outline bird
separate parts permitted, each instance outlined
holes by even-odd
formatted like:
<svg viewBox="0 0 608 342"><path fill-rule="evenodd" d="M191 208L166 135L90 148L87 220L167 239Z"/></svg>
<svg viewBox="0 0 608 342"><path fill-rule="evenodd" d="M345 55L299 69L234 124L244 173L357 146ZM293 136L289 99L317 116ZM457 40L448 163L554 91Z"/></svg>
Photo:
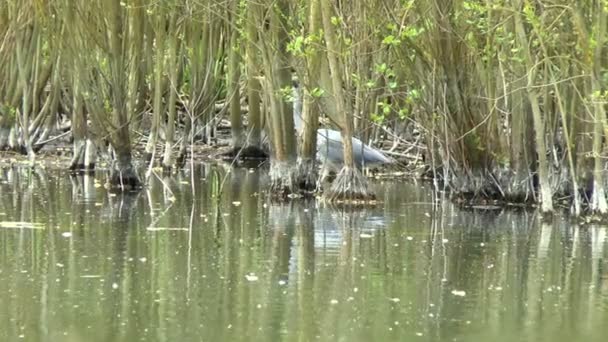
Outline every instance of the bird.
<svg viewBox="0 0 608 342"><path fill-rule="evenodd" d="M343 147L342 135L340 131L324 128L317 129L317 151L316 158L322 164L320 181L326 179L331 171L337 172L344 163ZM353 157L356 167L361 168L380 165L389 164L393 162L392 160L379 150L367 145L358 138L352 137ZM301 134L304 124L301 113L302 111L302 101L299 87L294 86L293 114L294 118L294 125L297 133Z"/></svg>

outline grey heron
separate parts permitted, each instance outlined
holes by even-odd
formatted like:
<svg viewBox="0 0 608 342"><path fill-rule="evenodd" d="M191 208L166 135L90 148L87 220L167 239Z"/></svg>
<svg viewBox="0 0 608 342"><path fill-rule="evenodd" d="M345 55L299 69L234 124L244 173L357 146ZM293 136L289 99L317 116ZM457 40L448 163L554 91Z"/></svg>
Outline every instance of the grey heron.
<svg viewBox="0 0 608 342"><path fill-rule="evenodd" d="M321 162L322 170L320 180L324 180L328 176L331 171L337 172L344 162L342 135L340 131L324 128L317 129L317 160ZM386 156L379 150L367 145L357 138L352 137L353 155L355 163L358 168L387 164L392 163L392 160ZM293 107L294 125L298 134L301 134L303 128L302 109L302 100L299 87L294 87L294 100Z"/></svg>

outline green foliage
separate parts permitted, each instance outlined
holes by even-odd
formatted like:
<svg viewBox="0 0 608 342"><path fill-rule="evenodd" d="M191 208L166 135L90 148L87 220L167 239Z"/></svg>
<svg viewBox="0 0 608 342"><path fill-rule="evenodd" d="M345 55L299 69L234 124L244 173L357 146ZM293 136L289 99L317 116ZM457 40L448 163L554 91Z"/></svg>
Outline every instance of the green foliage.
<svg viewBox="0 0 608 342"><path fill-rule="evenodd" d="M304 36L305 35L299 35L296 31L292 31L290 35L290 41L287 46L287 51L295 57L304 58L308 58L312 56L317 52L318 52L320 43L322 43L323 32L322 31Z"/></svg>
<svg viewBox="0 0 608 342"><path fill-rule="evenodd" d="M325 92L322 88L316 87L317 88L313 88L310 92L310 95L315 98L319 98L323 96L325 93Z"/></svg>
<svg viewBox="0 0 608 342"><path fill-rule="evenodd" d="M392 35L388 35L382 40L382 44L389 46L396 46L400 44L401 42L401 40Z"/></svg>
<svg viewBox="0 0 608 342"><path fill-rule="evenodd" d="M280 94L283 99L288 102L293 102L295 101L294 92L294 88L291 86L286 86L280 89Z"/></svg>

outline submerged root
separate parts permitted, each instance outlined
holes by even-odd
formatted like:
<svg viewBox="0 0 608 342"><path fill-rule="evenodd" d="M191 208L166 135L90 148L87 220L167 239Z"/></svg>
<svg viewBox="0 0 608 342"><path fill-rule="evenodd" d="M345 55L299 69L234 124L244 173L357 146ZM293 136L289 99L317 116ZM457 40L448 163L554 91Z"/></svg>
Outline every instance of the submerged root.
<svg viewBox="0 0 608 342"><path fill-rule="evenodd" d="M370 201L375 200L375 195L371 190L367 178L356 168L346 167L346 166L341 169L331 187L324 193L324 197L328 202L339 203L351 203L355 204L362 201Z"/></svg>

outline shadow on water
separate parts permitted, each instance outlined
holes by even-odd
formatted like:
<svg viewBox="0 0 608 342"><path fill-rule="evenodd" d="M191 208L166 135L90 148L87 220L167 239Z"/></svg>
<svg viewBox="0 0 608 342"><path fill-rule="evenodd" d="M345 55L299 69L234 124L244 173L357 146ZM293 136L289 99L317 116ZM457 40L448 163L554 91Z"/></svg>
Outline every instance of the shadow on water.
<svg viewBox="0 0 608 342"><path fill-rule="evenodd" d="M304 341L386 341L390 340L451 341L572 341L603 341L608 334L608 277L606 273L607 240L605 226L579 227L557 217L552 224L541 223L534 211L462 211L445 201L434 203L431 192L422 185L391 183L376 184L383 204L362 210L340 211L311 201L276 204L265 200L266 176L256 171L199 165L170 178L156 177L147 189L135 195L108 194L96 177L88 175L76 177L50 170L0 169L0 308L0 341Z"/></svg>

